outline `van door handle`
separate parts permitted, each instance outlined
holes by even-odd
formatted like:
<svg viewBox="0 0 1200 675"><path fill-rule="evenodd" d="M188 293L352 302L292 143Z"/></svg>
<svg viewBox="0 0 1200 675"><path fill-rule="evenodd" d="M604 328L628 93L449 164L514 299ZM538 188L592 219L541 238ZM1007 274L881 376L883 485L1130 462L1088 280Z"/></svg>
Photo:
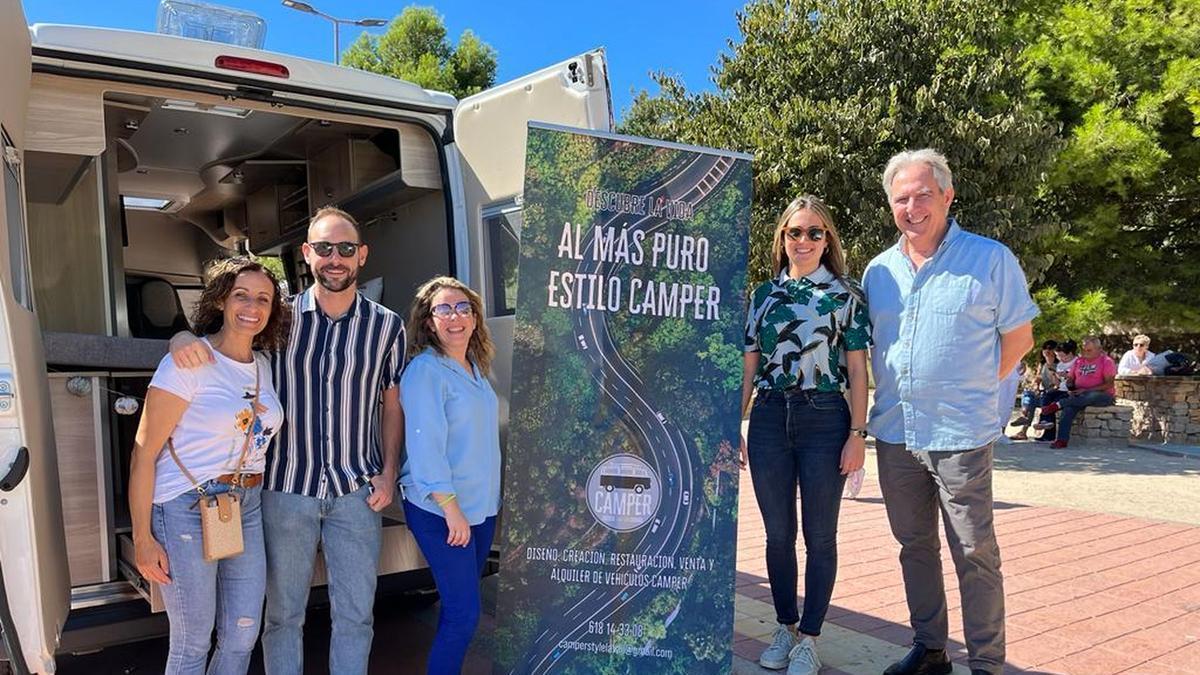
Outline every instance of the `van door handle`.
<svg viewBox="0 0 1200 675"><path fill-rule="evenodd" d="M26 474L29 466L29 450L25 447L20 447L17 451L16 456L2 478L0 478L0 491L8 492L16 488Z"/></svg>

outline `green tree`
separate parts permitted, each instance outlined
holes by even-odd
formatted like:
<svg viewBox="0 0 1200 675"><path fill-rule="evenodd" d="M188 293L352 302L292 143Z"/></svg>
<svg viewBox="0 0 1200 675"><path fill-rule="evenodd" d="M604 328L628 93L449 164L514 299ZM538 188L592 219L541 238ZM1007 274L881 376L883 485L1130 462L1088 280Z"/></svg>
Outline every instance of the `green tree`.
<svg viewBox="0 0 1200 675"><path fill-rule="evenodd" d="M1113 308L1104 290L1092 290L1083 292L1078 299L1073 300L1062 295L1055 286L1048 286L1037 291L1033 296L1042 313L1033 322L1035 340L1039 345L1049 339L1059 340L1068 339L1080 340L1086 336L1101 333L1112 318ZM1040 351L1032 350L1026 357L1031 363L1040 360Z"/></svg>
<svg viewBox="0 0 1200 675"><path fill-rule="evenodd" d="M1002 239L1020 253L1057 226L1035 214L1044 175L1058 147L1054 129L1029 98L1019 59L1021 51L1016 21L1026 3L1010 0L883 0L875 2L756 0L737 13L741 39L733 40L714 68L715 92L692 94L680 80L658 73L658 94L641 93L624 116L623 129L628 133L741 150L754 154L755 207L751 238L751 276L756 281L767 278L774 218L793 197L806 191L823 197L833 208L852 266L856 271L897 237L879 179L887 159L897 151L932 146L944 151L955 171L956 213L968 229ZM1036 275L1047 258L1025 259L1026 269Z"/></svg>
<svg viewBox="0 0 1200 675"><path fill-rule="evenodd" d="M1120 312L1116 319L1130 328L1200 331L1200 308L1194 300L1194 289L1200 286L1200 229L1200 20L1200 0L1070 0L1056 3L1044 14L1032 15L1027 28L1032 37L1024 55L1029 81L1042 103L1059 121L1067 144L1048 173L1049 201L1069 225L1065 237L1048 242L1043 251L1056 262L1049 278L1065 296L1081 298L1088 289L1104 287Z"/></svg>
<svg viewBox="0 0 1200 675"><path fill-rule="evenodd" d="M449 42L443 18L431 7L408 6L391 22L383 35L376 37L363 32L341 57L342 65L348 66L412 82L426 88L450 93L461 98L480 92L494 84L497 58L495 50L469 30L464 31L455 46Z"/></svg>

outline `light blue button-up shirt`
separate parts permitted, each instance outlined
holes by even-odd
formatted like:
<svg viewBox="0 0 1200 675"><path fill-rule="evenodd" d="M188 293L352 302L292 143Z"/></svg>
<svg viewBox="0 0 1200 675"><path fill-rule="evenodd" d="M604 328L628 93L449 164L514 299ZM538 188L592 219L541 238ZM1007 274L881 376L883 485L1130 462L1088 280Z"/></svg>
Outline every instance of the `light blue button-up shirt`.
<svg viewBox="0 0 1200 675"><path fill-rule="evenodd" d="M984 446L996 440L1002 431L998 411L1000 336L1032 320L1039 312L1029 293L1025 277L1013 252L997 241L962 230L952 218L947 233L933 256L917 271L903 249L902 241L877 256L867 267L863 279L873 330L872 367L876 390L867 428L876 439L906 446L909 451L962 451Z"/></svg>
<svg viewBox="0 0 1200 675"><path fill-rule="evenodd" d="M453 493L470 525L478 525L499 511L501 471L498 400L489 381L475 367L470 375L456 362L428 348L412 360L403 373L400 386L405 416L405 456L399 479L405 498L415 506L439 516L445 515L432 496L434 492Z"/></svg>

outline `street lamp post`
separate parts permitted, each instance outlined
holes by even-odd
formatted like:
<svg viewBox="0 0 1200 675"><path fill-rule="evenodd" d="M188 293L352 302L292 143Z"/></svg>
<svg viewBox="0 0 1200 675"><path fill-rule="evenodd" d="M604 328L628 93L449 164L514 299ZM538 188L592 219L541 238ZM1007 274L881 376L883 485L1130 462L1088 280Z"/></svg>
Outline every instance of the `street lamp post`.
<svg viewBox="0 0 1200 675"><path fill-rule="evenodd" d="M298 11L315 15L330 21L334 28L334 64L338 63L340 58L340 25L344 24L365 27L379 27L387 24L387 20L368 18L354 20L338 18L324 13L307 3L296 0L281 0L284 6Z"/></svg>

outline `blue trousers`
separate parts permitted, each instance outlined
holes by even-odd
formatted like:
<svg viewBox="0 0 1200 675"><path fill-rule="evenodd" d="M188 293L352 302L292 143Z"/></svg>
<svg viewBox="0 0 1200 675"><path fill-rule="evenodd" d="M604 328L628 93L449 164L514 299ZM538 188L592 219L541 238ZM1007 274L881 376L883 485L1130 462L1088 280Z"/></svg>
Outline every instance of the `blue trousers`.
<svg viewBox="0 0 1200 675"><path fill-rule="evenodd" d="M747 450L753 486L766 531L766 564L778 623L791 625L798 622L801 633L819 635L831 598L837 570L837 523L845 478L840 471L841 453L849 434L850 410L842 393L810 390L759 390L750 417ZM806 552L804 615L797 615L797 488L800 494L800 521Z"/></svg>
<svg viewBox="0 0 1200 675"><path fill-rule="evenodd" d="M1115 400L1111 394L1103 391L1087 391L1059 400L1061 416L1058 423L1056 440L1069 441L1070 434L1074 418L1087 406L1110 406L1114 404Z"/></svg>
<svg viewBox="0 0 1200 675"><path fill-rule="evenodd" d="M408 526L430 566L440 597L441 605L437 632L431 647L427 671L431 675L458 675L461 671L466 654L477 627L481 612L480 581L495 532L496 517L489 517L480 524L472 526L470 540L465 547L447 545L449 533L446 519L426 511L405 500L403 505Z"/></svg>
<svg viewBox="0 0 1200 675"><path fill-rule="evenodd" d="M1051 423L1051 426L1043 432L1042 440L1047 440L1056 438L1057 434L1057 415L1053 413L1046 413L1042 412L1039 417L1039 421L1047 421ZM1070 396L1068 392L1056 389L1043 393L1040 401L1038 405L1043 407L1053 403L1060 402Z"/></svg>

